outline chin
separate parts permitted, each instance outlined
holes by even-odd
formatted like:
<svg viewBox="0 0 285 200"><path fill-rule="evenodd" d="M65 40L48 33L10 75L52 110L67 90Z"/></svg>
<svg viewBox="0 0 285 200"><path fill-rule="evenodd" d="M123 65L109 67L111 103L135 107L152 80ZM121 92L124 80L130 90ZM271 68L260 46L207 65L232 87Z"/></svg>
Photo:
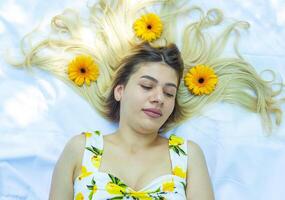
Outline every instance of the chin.
<svg viewBox="0 0 285 200"><path fill-rule="evenodd" d="M151 133L155 132L159 132L158 131L161 126L162 125L155 124L154 126L154 123L150 124L150 123L145 123L139 127L142 127L140 128L143 132L147 132L147 133L151 132Z"/></svg>

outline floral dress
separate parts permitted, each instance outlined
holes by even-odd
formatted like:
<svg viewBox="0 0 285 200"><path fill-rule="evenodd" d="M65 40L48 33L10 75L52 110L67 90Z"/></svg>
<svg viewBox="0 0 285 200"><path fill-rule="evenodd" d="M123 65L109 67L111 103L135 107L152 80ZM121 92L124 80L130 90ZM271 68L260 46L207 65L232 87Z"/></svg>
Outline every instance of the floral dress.
<svg viewBox="0 0 285 200"><path fill-rule="evenodd" d="M173 135L169 136L169 149L172 168L172 174L163 175L154 179L149 184L139 191L134 190L117 177L111 174L98 171L103 151L103 136L99 130L92 132L85 132L86 140L85 149L82 162L81 173L74 181L74 199L77 200L127 200L160 200L164 199L175 200L186 200L186 183L187 161L187 144L183 138Z"/></svg>

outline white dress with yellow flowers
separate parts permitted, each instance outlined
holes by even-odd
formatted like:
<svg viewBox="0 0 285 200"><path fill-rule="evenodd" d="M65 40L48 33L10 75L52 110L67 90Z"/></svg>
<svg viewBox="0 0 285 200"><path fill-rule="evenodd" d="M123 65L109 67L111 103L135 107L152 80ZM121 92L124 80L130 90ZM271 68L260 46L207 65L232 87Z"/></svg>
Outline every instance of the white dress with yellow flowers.
<svg viewBox="0 0 285 200"><path fill-rule="evenodd" d="M163 175L155 179L145 187L139 191L135 191L124 183L117 177L111 174L98 171L102 154L103 154L103 135L97 130L92 133L90 132L85 132L86 140L86 144L83 157L81 174L75 179L74 186L74 200L108 200L106 199L140 200L164 199L171 200L186 200L186 182L187 160L187 144L183 138L173 135L169 136L169 149L172 167L172 174Z"/></svg>

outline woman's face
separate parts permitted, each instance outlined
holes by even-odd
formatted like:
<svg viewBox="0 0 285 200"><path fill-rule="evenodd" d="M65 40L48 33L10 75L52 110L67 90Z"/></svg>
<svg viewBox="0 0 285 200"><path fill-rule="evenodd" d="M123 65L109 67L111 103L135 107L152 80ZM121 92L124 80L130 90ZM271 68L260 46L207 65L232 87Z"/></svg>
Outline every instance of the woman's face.
<svg viewBox="0 0 285 200"><path fill-rule="evenodd" d="M171 114L174 108L178 81L178 77L175 70L168 66L167 64L158 62L149 62L147 63L140 64L139 69L135 73L131 75L129 80L126 86L118 85L115 89L115 98L120 101L120 126L124 126L126 125L139 132L148 133L158 132L159 128L161 127Z"/></svg>

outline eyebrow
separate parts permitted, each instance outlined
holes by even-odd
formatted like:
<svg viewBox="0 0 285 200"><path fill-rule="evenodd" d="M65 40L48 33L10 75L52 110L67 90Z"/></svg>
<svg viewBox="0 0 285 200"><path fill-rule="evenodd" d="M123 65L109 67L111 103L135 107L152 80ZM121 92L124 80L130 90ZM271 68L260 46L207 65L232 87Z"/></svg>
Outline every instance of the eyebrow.
<svg viewBox="0 0 285 200"><path fill-rule="evenodd" d="M145 78L153 81L157 83L158 83L158 80L148 75L144 75L144 76L139 77L141 78ZM175 87L177 90L177 86L173 83L167 83L164 85Z"/></svg>

